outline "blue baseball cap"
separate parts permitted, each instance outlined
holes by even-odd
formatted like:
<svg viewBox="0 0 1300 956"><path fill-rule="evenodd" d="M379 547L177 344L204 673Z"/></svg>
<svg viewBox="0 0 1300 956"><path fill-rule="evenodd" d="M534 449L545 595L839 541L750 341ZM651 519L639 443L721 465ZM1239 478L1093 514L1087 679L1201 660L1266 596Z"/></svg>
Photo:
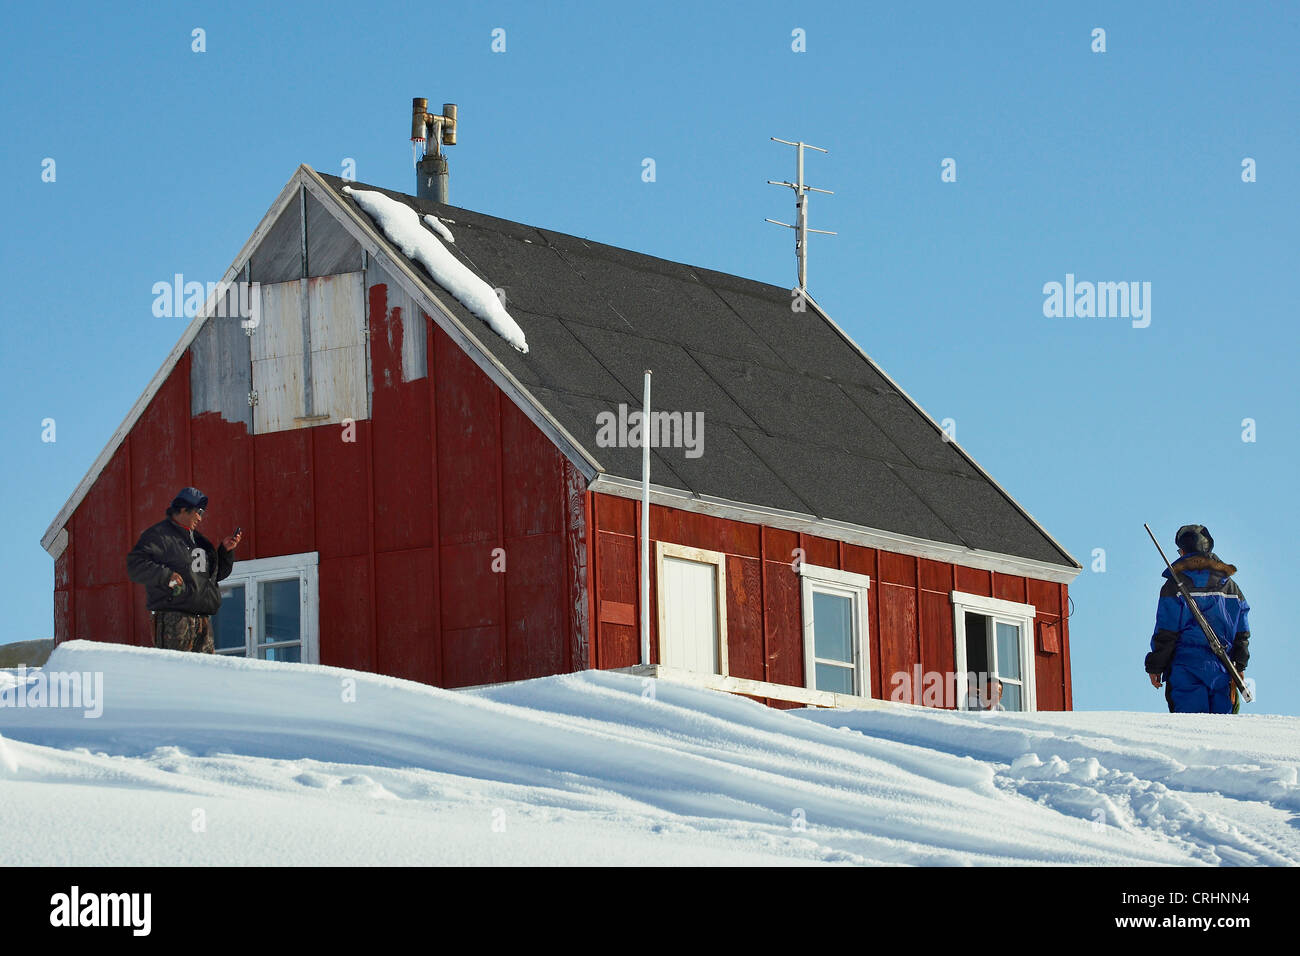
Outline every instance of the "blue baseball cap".
<svg viewBox="0 0 1300 956"><path fill-rule="evenodd" d="M206 509L208 502L208 497L195 487L185 487L176 495L171 504L171 508L177 510L187 510Z"/></svg>

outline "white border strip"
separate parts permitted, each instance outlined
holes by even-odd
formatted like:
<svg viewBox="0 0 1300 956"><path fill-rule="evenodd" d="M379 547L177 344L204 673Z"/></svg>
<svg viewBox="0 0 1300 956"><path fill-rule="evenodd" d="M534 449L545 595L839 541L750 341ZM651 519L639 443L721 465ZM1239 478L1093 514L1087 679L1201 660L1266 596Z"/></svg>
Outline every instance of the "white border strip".
<svg viewBox="0 0 1300 956"><path fill-rule="evenodd" d="M630 667L616 669L612 672L623 673L706 689L800 703L809 706L842 709L919 709L919 705L867 697L861 697L730 676L705 674L657 665L646 666L637 665Z"/></svg>

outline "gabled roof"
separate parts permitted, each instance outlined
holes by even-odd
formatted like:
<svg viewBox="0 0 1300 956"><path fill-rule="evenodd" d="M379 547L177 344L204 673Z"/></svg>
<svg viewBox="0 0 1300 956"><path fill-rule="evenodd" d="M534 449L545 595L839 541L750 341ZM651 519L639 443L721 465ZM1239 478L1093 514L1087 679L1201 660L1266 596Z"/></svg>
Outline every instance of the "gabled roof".
<svg viewBox="0 0 1300 956"><path fill-rule="evenodd" d="M358 208L342 188L372 189L451 224L455 254L493 287L504 289L508 309L527 335L530 350L521 355L449 296L443 299L503 367L554 417L610 478L640 481L641 449L596 446L597 415L623 404L640 408L644 369L653 369L653 409L704 413L703 454L692 459L676 448L652 452L652 482L704 499L722 499L1073 568L1079 564L1003 491L814 304L804 313L791 310L791 290L668 260L320 174L340 199Z"/></svg>
<svg viewBox="0 0 1300 956"><path fill-rule="evenodd" d="M643 370L652 368L654 409L703 413L703 455L688 459L679 448L652 451L652 480L658 499L682 507L808 530L944 560L1058 580L1071 580L1081 566L923 411L810 299L807 312L792 311L790 290L630 251L314 172L304 165L258 229L264 231L297 181L321 198L368 250L391 263L437 320L542 426L600 490L629 495L641 479L641 450L633 447L599 447L596 415L625 405L640 408ZM447 247L492 287L504 289L507 308L528 338L529 353L515 351L388 241L343 188L372 189L449 223L456 242ZM157 386L202 323L197 318L154 381ZM76 503L71 500L47 533L47 547ZM129 415L111 447L133 420Z"/></svg>

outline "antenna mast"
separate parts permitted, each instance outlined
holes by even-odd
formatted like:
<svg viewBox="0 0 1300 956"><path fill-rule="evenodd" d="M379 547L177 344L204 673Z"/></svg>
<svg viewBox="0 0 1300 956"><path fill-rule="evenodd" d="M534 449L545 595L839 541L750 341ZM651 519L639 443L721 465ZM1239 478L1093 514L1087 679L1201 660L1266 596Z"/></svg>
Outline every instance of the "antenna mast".
<svg viewBox="0 0 1300 956"><path fill-rule="evenodd" d="M812 149L825 153L829 150L801 142L791 142L771 136L771 141L797 147L796 172L796 183L768 180L769 184L788 187L795 191L797 216L795 224L788 224L768 218L767 222L794 229L796 233L796 254L798 265L798 289L806 293L807 289L807 236L810 232L837 236L837 232L808 228L808 193L815 192L832 195L832 191L809 186L804 183L804 148Z"/></svg>

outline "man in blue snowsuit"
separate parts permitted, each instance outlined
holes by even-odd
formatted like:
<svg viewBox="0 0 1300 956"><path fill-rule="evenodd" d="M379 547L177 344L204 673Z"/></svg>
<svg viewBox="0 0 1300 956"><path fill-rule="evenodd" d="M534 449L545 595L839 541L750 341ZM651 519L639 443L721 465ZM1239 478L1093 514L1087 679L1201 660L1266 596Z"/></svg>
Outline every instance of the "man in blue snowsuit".
<svg viewBox="0 0 1300 956"><path fill-rule="evenodd" d="M1163 678L1170 712L1235 714L1238 705L1230 674L1210 648L1208 640L1183 599L1168 569L1162 572L1166 580L1160 592L1154 633L1144 667L1153 686L1159 690ZM1173 563L1205 618L1224 645L1228 657L1242 674L1249 659L1248 605L1243 594L1231 577L1238 569L1220 560L1213 552L1213 539L1203 525L1187 525L1179 529L1175 540L1181 556Z"/></svg>

